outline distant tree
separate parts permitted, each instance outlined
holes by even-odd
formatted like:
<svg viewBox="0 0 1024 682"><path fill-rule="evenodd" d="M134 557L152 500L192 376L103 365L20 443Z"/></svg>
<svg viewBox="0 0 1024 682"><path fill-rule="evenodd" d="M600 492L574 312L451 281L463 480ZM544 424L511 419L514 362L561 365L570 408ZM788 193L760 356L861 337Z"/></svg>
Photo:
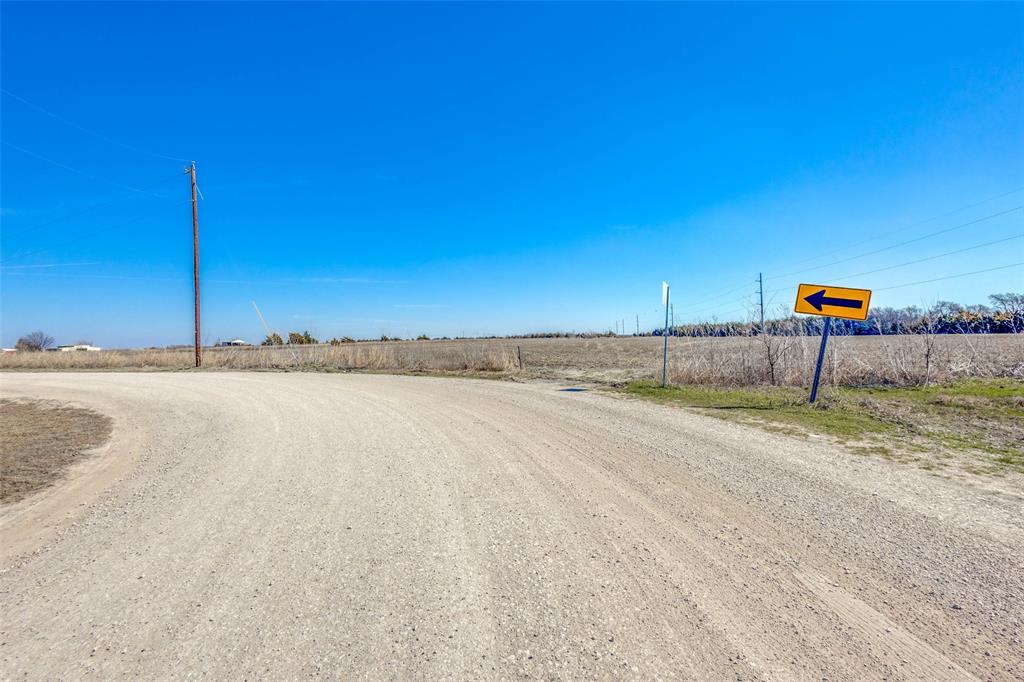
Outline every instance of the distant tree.
<svg viewBox="0 0 1024 682"><path fill-rule="evenodd" d="M392 340L388 335L384 334L382 334L380 338L380 341L385 342Z"/></svg>
<svg viewBox="0 0 1024 682"><path fill-rule="evenodd" d="M320 342L307 331L304 331L303 336L303 343L310 345L319 343Z"/></svg>
<svg viewBox="0 0 1024 682"><path fill-rule="evenodd" d="M20 338L16 343L16 348L21 351L35 352L45 350L53 345L54 338L41 331L34 331Z"/></svg>
<svg viewBox="0 0 1024 682"><path fill-rule="evenodd" d="M993 294L988 297L991 303L1001 311L1011 316L1024 315L1024 294L1010 293Z"/></svg>
<svg viewBox="0 0 1024 682"><path fill-rule="evenodd" d="M310 345L319 343L317 339L311 335L307 330L302 333L292 332L289 333L288 343L294 345Z"/></svg>
<svg viewBox="0 0 1024 682"><path fill-rule="evenodd" d="M282 338L277 332L272 332L271 334L267 335L261 345L266 346L279 346L285 344Z"/></svg>
<svg viewBox="0 0 1024 682"><path fill-rule="evenodd" d="M417 337L418 342L419 341L426 341L431 340L429 336L425 334L422 334Z"/></svg>
<svg viewBox="0 0 1024 682"><path fill-rule="evenodd" d="M963 308L960 304L948 301L937 301L926 314L932 318L944 318L956 316Z"/></svg>

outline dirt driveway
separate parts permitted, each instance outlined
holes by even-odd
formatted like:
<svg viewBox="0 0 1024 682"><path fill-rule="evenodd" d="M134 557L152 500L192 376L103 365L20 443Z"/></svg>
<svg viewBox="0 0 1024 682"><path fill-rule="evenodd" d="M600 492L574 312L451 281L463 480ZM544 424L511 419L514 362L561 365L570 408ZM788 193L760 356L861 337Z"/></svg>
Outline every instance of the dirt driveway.
<svg viewBox="0 0 1024 682"><path fill-rule="evenodd" d="M1024 499L675 409L554 385L388 376L227 373L52 373L0 375L3 396L60 400L98 410L113 417L113 440L75 479L0 510L3 571L0 575L0 677L5 679L142 678L480 678L903 679L1024 679Z"/></svg>

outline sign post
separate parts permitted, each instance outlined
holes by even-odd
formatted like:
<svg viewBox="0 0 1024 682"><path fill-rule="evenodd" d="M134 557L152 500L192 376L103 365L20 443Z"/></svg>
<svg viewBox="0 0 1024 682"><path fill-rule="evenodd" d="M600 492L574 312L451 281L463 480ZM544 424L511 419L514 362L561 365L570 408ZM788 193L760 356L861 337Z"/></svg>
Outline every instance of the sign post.
<svg viewBox="0 0 1024 682"><path fill-rule="evenodd" d="M668 327L669 314L670 294L670 287L668 283L663 280L662 289L662 301L665 308L665 324L663 332L663 379L662 386L664 389L667 385L667 349Z"/></svg>
<svg viewBox="0 0 1024 682"><path fill-rule="evenodd" d="M820 348L808 403L813 404L816 400L827 343L831 330L832 318L850 319L863 321L867 318L871 294L870 290L807 284L799 284L794 312L815 315L824 317Z"/></svg>
<svg viewBox="0 0 1024 682"><path fill-rule="evenodd" d="M809 398L809 403L812 404L816 401L822 367L831 326L831 317L825 317L822 331L821 342L815 370L813 382Z"/></svg>

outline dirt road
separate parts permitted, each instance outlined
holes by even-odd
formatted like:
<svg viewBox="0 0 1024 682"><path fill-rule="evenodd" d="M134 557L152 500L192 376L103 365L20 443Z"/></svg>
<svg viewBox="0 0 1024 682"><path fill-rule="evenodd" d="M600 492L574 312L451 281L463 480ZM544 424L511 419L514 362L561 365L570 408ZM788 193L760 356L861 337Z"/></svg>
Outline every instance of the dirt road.
<svg viewBox="0 0 1024 682"><path fill-rule="evenodd" d="M68 400L113 416L113 441L67 484L0 511L0 534L5 550L0 585L0 677L6 679L153 678L483 678L896 679L1024 679L1024 524L1021 498L986 491L903 467L669 408L551 385L367 375L241 373L5 374L0 376L3 395Z"/></svg>

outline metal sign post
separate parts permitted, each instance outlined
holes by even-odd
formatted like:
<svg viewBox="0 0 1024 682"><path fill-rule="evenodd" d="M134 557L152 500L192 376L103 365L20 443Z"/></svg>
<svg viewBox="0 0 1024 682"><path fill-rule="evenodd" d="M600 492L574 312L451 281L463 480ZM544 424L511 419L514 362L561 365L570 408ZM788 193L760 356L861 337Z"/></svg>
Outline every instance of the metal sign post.
<svg viewBox="0 0 1024 682"><path fill-rule="evenodd" d="M812 386L809 398L809 405L815 402L819 385L820 377L831 327L831 317L825 317L822 332L820 348L818 357Z"/></svg>
<svg viewBox="0 0 1024 682"><path fill-rule="evenodd" d="M669 317L670 293L670 288L668 283L663 281L662 290L662 297L665 308L665 326L663 332L663 379L662 386L664 389L667 385L667 345Z"/></svg>

